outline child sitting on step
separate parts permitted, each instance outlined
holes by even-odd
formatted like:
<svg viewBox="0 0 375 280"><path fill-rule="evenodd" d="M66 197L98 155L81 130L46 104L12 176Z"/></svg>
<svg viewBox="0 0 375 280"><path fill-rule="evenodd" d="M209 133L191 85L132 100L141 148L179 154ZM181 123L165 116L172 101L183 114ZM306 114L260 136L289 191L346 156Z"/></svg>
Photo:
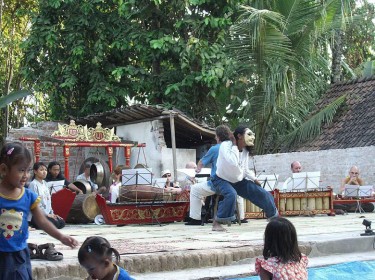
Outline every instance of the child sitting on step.
<svg viewBox="0 0 375 280"><path fill-rule="evenodd" d="M261 280L285 280L289 279L300 280L307 280L308 278L307 272L308 258L300 252L298 245L296 229L290 221L281 217L271 218L265 230L264 241L263 258L256 258L255 269Z"/></svg>

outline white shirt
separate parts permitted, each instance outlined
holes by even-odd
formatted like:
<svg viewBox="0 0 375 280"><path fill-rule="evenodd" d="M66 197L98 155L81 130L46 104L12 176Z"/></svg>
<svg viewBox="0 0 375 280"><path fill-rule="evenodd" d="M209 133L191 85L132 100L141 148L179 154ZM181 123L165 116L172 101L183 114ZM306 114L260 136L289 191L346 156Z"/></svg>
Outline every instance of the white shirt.
<svg viewBox="0 0 375 280"><path fill-rule="evenodd" d="M43 211L46 215L51 214L53 214L53 210L51 204L51 196L49 190L45 181L40 182L36 179L35 179L29 184L29 189L36 193L41 199L41 201L39 204L39 206Z"/></svg>
<svg viewBox="0 0 375 280"><path fill-rule="evenodd" d="M87 178L85 175L85 173L81 173L83 174L78 175L76 179L77 180L84 180L88 182L89 182L93 189L93 191L99 190L98 189L98 185L92 182L90 177Z"/></svg>
<svg viewBox="0 0 375 280"><path fill-rule="evenodd" d="M255 179L254 173L250 170L248 166L249 162L249 155L248 150L244 149L240 152L237 146L233 144L231 140L222 142L219 150L219 154L217 162L217 170L216 172L217 176L232 183L235 183L241 181L245 178L254 181Z"/></svg>
<svg viewBox="0 0 375 280"><path fill-rule="evenodd" d="M110 195L110 199L111 203L116 203L117 197L118 199L121 183L122 182L117 182L119 183L114 182L110 187L110 191L109 189Z"/></svg>

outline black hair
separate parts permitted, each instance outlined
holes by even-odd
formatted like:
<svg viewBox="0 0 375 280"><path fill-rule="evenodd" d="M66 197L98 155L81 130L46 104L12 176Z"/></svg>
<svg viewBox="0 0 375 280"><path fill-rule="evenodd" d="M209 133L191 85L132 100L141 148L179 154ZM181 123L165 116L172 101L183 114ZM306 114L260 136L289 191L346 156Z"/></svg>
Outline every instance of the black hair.
<svg viewBox="0 0 375 280"><path fill-rule="evenodd" d="M47 170L49 173L50 169L52 169L53 166L58 165L60 168L61 171L61 167L60 163L57 162L57 161L53 161L49 163L48 166Z"/></svg>
<svg viewBox="0 0 375 280"><path fill-rule="evenodd" d="M91 168L91 164L89 163L85 163L84 168L84 169Z"/></svg>
<svg viewBox="0 0 375 280"><path fill-rule="evenodd" d="M108 240L102 237L96 236L91 236L86 239L81 246L78 252L78 258L80 265L84 262L87 257L91 255L99 261L103 260L105 258L112 260L112 256L114 255L116 259L116 263L118 264L120 260L120 255L118 251L116 249L112 248Z"/></svg>
<svg viewBox="0 0 375 280"><path fill-rule="evenodd" d="M219 140L219 141L223 142L229 140L230 140L231 131L229 127L226 125L219 125L215 130L216 135Z"/></svg>
<svg viewBox="0 0 375 280"><path fill-rule="evenodd" d="M299 262L302 256L298 246L297 234L294 225L287 219L280 217L276 217L271 220L268 224L265 230L264 239L264 244L263 255L266 260L270 257L277 257L282 263L286 263L290 261Z"/></svg>
<svg viewBox="0 0 375 280"><path fill-rule="evenodd" d="M46 180L48 181L53 179L53 178L50 171L54 165L55 167L57 164L60 168L60 171L56 178L56 179L65 180L65 178L62 174L61 170L61 166L59 162L55 161L53 161L49 163L47 169L47 173Z"/></svg>
<svg viewBox="0 0 375 280"><path fill-rule="evenodd" d="M34 171L37 171L39 168L39 167L43 166L47 168L47 167L44 163L39 161L39 162L34 163L33 168ZM35 178L35 172L34 172L33 176L31 180L34 180Z"/></svg>
<svg viewBox="0 0 375 280"><path fill-rule="evenodd" d="M247 126L241 125L237 127L233 133L233 134L235 138L237 142L239 138L239 135L244 135L246 130L249 129ZM252 146L245 146L246 149L249 153L249 155L254 155L254 147Z"/></svg>
<svg viewBox="0 0 375 280"><path fill-rule="evenodd" d="M29 164L32 162L32 157L30 152L22 143L18 142L13 142L11 143L6 143L2 148L0 152L0 164L4 163L8 168L9 168L14 165L18 164L22 162Z"/></svg>
<svg viewBox="0 0 375 280"><path fill-rule="evenodd" d="M39 162L34 163L33 168L33 170L37 171L39 168L39 167L43 166L47 168L47 167L44 163L39 161Z"/></svg>

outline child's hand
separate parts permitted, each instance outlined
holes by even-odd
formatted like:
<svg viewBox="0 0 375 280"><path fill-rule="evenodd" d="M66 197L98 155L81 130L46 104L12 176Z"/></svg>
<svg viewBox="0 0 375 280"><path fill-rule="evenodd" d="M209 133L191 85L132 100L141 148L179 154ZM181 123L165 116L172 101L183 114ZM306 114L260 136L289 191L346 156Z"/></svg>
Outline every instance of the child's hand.
<svg viewBox="0 0 375 280"><path fill-rule="evenodd" d="M60 240L63 244L72 248L74 248L78 245L78 241L72 237L67 235L63 235Z"/></svg>

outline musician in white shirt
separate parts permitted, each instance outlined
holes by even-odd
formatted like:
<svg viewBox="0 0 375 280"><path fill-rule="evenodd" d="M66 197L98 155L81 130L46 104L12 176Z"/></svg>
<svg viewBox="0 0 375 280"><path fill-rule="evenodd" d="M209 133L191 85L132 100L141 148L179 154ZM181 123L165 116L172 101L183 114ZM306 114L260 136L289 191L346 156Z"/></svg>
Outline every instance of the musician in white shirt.
<svg viewBox="0 0 375 280"><path fill-rule="evenodd" d="M300 162L298 161L293 161L291 164L291 169L292 173L300 173L302 170L302 166ZM288 183L289 185L292 181L292 177L288 177L284 183L283 184L282 189L283 191L287 191L288 187Z"/></svg>
<svg viewBox="0 0 375 280"><path fill-rule="evenodd" d="M219 203L217 214L213 226L213 230L220 231L224 230L219 223L229 223L234 219L235 203L237 194L242 197L247 199L257 206L263 209L268 218L272 218L278 216L278 212L272 195L261 187L259 182L255 177L253 172L251 172L248 166L249 160L249 151L254 145L255 135L250 129L244 126L238 126L234 132L232 137L232 141L225 141L220 145L216 175L211 182L224 197L223 201Z"/></svg>

